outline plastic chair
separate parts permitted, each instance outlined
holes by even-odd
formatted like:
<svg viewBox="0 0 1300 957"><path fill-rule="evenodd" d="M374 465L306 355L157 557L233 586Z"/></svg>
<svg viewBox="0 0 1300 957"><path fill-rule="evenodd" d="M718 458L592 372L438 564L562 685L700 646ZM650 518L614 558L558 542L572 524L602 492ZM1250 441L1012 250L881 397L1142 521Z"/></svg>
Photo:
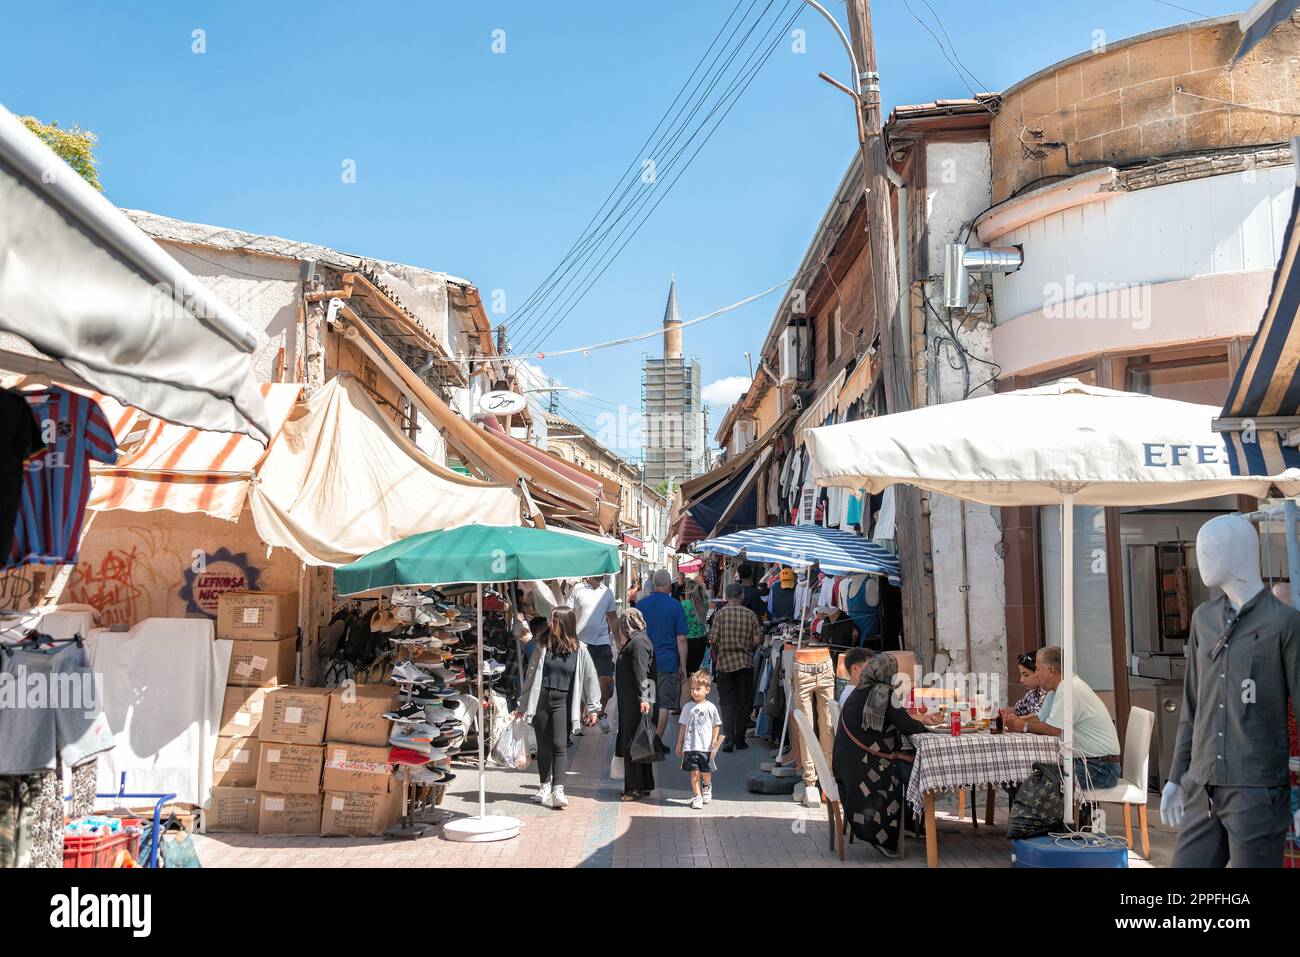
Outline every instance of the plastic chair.
<svg viewBox="0 0 1300 957"><path fill-rule="evenodd" d="M1129 713L1124 745L1122 776L1115 786L1107 789L1088 789L1083 792L1083 799L1089 802L1116 803L1122 805L1128 848L1133 849L1131 806L1138 805L1143 858L1150 859L1147 811L1147 787L1151 739L1155 715L1149 710L1133 707Z"/></svg>
<svg viewBox="0 0 1300 957"><path fill-rule="evenodd" d="M812 756L820 788L827 807L830 851L835 851L838 837L838 853L841 861L845 861L845 822L837 786L812 726L807 717L802 711L795 709L791 712L798 728L801 740Z"/></svg>
<svg viewBox="0 0 1300 957"><path fill-rule="evenodd" d="M837 731L839 726L842 710L841 706L838 700L832 699L828 707L830 717L832 726L832 731Z"/></svg>

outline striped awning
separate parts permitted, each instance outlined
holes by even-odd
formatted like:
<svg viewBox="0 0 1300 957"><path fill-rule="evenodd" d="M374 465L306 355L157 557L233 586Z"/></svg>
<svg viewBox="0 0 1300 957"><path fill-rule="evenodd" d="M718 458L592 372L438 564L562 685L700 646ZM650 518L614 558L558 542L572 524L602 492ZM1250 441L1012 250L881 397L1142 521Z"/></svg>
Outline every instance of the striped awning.
<svg viewBox="0 0 1300 957"><path fill-rule="evenodd" d="M1214 423L1214 430L1225 433L1230 468L1235 475L1277 475L1290 468L1300 468L1300 450L1294 446L1300 435L1300 326L1295 322L1300 308L1300 272L1297 268L1297 255L1300 251L1300 235L1297 231L1297 213L1300 208L1300 188L1293 195L1292 208L1264 316L1231 385L1221 416Z"/></svg>
<svg viewBox="0 0 1300 957"><path fill-rule="evenodd" d="M795 442L803 443L806 430L824 425L828 417L837 410L841 391L847 376L846 370L842 369L840 371L801 415L795 427Z"/></svg>
<svg viewBox="0 0 1300 957"><path fill-rule="evenodd" d="M200 430L154 418L147 420L138 439L130 444L114 466L92 466L93 486L86 508L96 510L201 512L236 522L243 508L251 481L268 448L246 434ZM263 383L258 387L265 403L273 442L293 409L301 391L300 384ZM137 410L99 400L120 443L126 441L143 417Z"/></svg>
<svg viewBox="0 0 1300 957"><path fill-rule="evenodd" d="M735 557L743 553L750 560L782 563L794 567L804 567L817 563L822 571L831 575L868 573L887 576L892 583L899 583L900 563L898 557L871 541L842 530L813 525L798 525L755 528L693 543L692 550L698 553L716 553Z"/></svg>

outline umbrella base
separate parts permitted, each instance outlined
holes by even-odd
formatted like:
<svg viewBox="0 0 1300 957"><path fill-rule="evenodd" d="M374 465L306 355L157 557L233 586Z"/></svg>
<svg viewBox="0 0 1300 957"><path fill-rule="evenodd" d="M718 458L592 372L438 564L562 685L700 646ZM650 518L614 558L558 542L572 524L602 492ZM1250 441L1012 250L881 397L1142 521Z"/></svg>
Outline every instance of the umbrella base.
<svg viewBox="0 0 1300 957"><path fill-rule="evenodd" d="M488 842L512 839L519 835L521 823L518 819L502 815L488 815L483 817L468 817L446 823L442 829L444 838L451 841L464 842Z"/></svg>
<svg viewBox="0 0 1300 957"><path fill-rule="evenodd" d="M420 838L432 832L434 828L426 824L415 822L408 824L400 824L391 826L384 831L384 839L401 840L412 840Z"/></svg>

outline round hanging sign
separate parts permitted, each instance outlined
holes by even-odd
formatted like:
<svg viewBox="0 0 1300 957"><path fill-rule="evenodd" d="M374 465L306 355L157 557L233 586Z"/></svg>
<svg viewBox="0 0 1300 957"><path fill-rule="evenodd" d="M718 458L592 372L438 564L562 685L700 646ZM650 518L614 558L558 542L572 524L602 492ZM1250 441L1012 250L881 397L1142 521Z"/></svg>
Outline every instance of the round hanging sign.
<svg viewBox="0 0 1300 957"><path fill-rule="evenodd" d="M524 397L514 392L503 390L494 390L483 394L479 399L478 404L480 412L491 415L500 416L512 415L521 411L526 407L527 401Z"/></svg>

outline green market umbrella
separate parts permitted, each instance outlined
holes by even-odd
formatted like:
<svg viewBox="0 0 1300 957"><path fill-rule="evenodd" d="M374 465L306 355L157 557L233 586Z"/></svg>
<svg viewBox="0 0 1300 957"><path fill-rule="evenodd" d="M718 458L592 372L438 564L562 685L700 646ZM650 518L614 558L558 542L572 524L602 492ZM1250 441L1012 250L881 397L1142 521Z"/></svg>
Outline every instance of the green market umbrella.
<svg viewBox="0 0 1300 957"><path fill-rule="evenodd" d="M486 814L482 657L483 628L482 584L584 577L616 573L620 570L619 543L531 527L472 525L421 533L383 547L335 570L335 585L344 596L390 587L476 583L478 686L479 709L478 746L480 815L447 823L442 832L447 839L478 842L508 839L518 835L520 822L512 817Z"/></svg>
<svg viewBox="0 0 1300 957"><path fill-rule="evenodd" d="M454 528L417 534L376 550L335 571L335 582L341 594L353 594L384 587L470 583L491 583L585 577L616 573L621 569L617 542L602 542L557 531L518 526L466 525Z"/></svg>

